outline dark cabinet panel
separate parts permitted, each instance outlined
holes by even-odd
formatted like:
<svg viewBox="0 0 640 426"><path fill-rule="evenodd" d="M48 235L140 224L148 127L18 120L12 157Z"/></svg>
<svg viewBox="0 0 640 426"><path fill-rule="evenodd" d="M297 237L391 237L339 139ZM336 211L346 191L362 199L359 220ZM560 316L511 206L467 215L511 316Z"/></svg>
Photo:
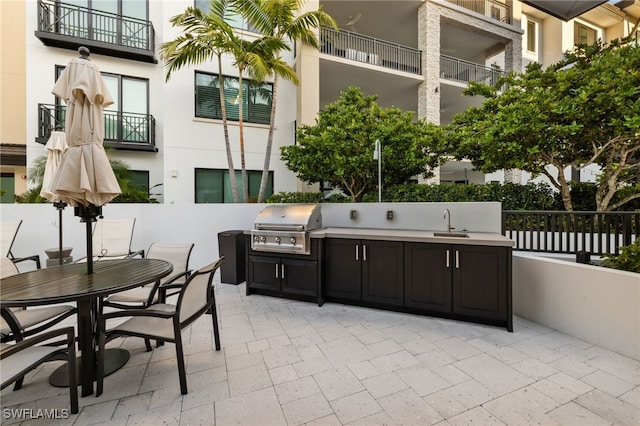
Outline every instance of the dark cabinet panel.
<svg viewBox="0 0 640 426"><path fill-rule="evenodd" d="M362 240L361 244L362 248L361 256L362 274L362 301L391 305L403 306L404 301L403 276L403 242Z"/></svg>
<svg viewBox="0 0 640 426"><path fill-rule="evenodd" d="M318 261L312 261L289 259L281 259L280 268L280 275L282 282L282 292L286 294L294 294L312 296L316 296L318 291L317 278L317 273Z"/></svg>
<svg viewBox="0 0 640 426"><path fill-rule="evenodd" d="M457 245L453 247L455 251L455 266L453 270L453 312L480 318L498 320L504 320L507 316L508 309L507 304L507 270L505 249L500 247L468 246Z"/></svg>
<svg viewBox="0 0 640 426"><path fill-rule="evenodd" d="M439 244L417 243L405 243L405 255L404 259L405 273L405 306L429 311L444 312L452 312L452 296L450 247Z"/></svg>
<svg viewBox="0 0 640 426"><path fill-rule="evenodd" d="M248 270L249 274L247 285L253 288L263 289L276 291L280 291L279 262L277 258L262 256L257 256L249 255L249 266Z"/></svg>
<svg viewBox="0 0 640 426"><path fill-rule="evenodd" d="M360 241L348 239L334 239L332 238L325 241L324 262L324 295L329 298L333 298L356 301L361 301L361 288Z"/></svg>

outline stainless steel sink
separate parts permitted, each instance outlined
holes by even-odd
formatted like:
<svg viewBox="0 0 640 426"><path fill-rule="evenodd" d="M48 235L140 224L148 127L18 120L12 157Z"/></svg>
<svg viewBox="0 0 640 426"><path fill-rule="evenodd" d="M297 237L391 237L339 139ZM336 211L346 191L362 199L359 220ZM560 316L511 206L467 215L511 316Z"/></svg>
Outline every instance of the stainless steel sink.
<svg viewBox="0 0 640 426"><path fill-rule="evenodd" d="M432 234L436 237L448 237L465 238L469 238L469 236L467 233L453 232L435 232Z"/></svg>

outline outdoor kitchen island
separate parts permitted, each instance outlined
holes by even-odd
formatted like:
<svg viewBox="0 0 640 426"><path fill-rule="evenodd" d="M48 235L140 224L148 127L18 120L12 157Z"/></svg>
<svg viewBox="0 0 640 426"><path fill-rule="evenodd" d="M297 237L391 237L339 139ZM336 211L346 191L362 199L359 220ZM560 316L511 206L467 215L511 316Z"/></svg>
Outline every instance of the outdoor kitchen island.
<svg viewBox="0 0 640 426"><path fill-rule="evenodd" d="M512 313L512 251L513 241L497 233L472 232L462 233L450 233L419 230L352 228L346 227L328 227L309 231L311 249L308 255L255 251L247 244L247 294L253 293L313 301L320 306L326 301L462 320L504 327L513 332Z"/></svg>

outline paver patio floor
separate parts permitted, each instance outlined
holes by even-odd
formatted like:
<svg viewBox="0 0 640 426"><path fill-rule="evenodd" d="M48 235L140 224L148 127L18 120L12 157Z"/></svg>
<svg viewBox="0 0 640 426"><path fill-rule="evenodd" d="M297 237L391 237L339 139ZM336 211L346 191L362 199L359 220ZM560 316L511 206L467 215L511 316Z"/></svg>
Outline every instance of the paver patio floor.
<svg viewBox="0 0 640 426"><path fill-rule="evenodd" d="M66 419L26 421L10 417L8 409L59 409L68 407L68 389L50 387L48 377L60 362L48 363L28 375L22 390L15 392L10 387L2 391L2 424L141 425L455 425L640 425L640 362L515 316L513 333L497 327L328 303L321 307L308 303L255 295L245 296L245 285L220 284L215 286L223 350L214 352L211 318L205 315L184 333L189 393L180 396L174 346L170 343L146 353L142 338L115 339L108 346L128 348L132 357L126 366L105 379L105 394L80 398L80 413Z"/></svg>

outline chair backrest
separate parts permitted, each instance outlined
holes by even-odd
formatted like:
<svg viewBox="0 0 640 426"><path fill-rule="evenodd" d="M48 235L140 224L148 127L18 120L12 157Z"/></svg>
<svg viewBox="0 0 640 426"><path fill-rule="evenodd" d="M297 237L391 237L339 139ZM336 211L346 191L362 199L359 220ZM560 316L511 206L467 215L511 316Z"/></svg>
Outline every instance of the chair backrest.
<svg viewBox="0 0 640 426"><path fill-rule="evenodd" d="M190 255L194 246L194 243L175 244L177 243L154 243L149 247L146 258L163 260L173 264L173 274L161 280L161 284L172 278L171 277L189 270L188 266ZM183 282L187 279L185 278L179 281Z"/></svg>
<svg viewBox="0 0 640 426"><path fill-rule="evenodd" d="M134 227L135 223L135 218L129 219L100 219L97 221L93 231L93 257L102 256L106 257L119 256L125 256L130 253Z"/></svg>
<svg viewBox="0 0 640 426"><path fill-rule="evenodd" d="M11 257L11 248L15 239L22 222L22 219L17 221L4 221L0 222L0 253L2 256Z"/></svg>
<svg viewBox="0 0 640 426"><path fill-rule="evenodd" d="M9 276L18 274L19 272L16 266L10 258L6 257L0 257L0 278L4 278Z"/></svg>
<svg viewBox="0 0 640 426"><path fill-rule="evenodd" d="M179 319L180 323L185 325L189 323L210 303L212 296L212 285L214 276L216 271L220 266L225 257L222 257L196 271L192 274L182 288L177 303L177 309L179 313Z"/></svg>

